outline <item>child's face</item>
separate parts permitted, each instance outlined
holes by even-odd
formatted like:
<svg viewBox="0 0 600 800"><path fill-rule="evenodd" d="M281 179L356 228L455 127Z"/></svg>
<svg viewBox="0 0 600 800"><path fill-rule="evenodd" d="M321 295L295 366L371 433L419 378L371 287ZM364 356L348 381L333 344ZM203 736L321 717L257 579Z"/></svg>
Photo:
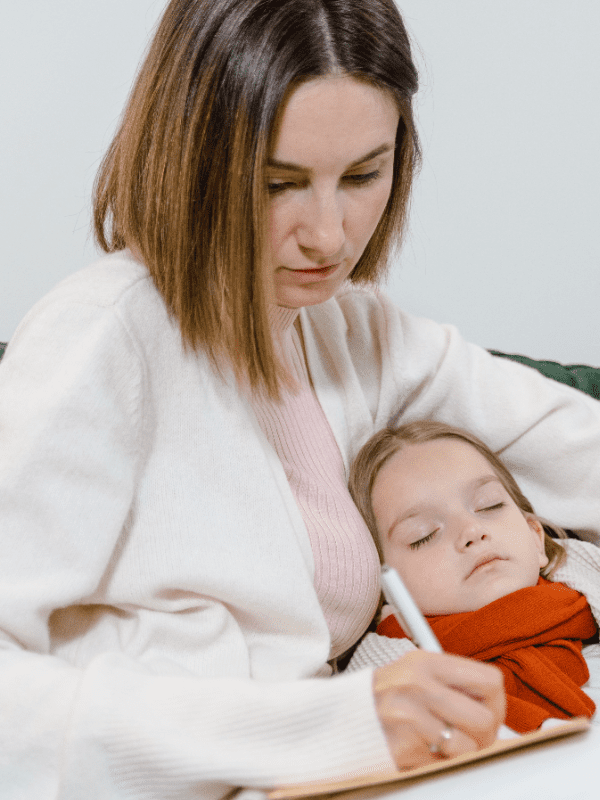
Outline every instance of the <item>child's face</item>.
<svg viewBox="0 0 600 800"><path fill-rule="evenodd" d="M445 614L476 610L505 595L537 583L540 569L549 563L544 551L543 527L534 519L527 519L504 488L487 459L468 443L454 439L438 439L426 443L406 445L387 462L378 474L373 487L372 502L386 563L398 571L417 604L425 614Z"/></svg>

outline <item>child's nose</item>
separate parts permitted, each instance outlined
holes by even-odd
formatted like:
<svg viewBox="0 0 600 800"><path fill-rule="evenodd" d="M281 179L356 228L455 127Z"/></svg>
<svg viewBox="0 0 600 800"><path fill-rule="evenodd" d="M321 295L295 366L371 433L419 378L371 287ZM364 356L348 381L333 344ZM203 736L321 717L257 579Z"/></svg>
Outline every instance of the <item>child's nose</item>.
<svg viewBox="0 0 600 800"><path fill-rule="evenodd" d="M462 521L462 523L458 539L458 544L460 549L465 549L481 543L489 538L489 533L478 519L469 518Z"/></svg>

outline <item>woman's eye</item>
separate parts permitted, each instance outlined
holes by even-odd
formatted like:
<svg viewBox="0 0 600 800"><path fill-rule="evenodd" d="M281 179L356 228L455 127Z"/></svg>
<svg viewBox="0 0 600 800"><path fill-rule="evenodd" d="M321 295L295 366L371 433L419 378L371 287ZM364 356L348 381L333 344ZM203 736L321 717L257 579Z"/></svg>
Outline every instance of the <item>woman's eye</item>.
<svg viewBox="0 0 600 800"><path fill-rule="evenodd" d="M364 186L369 184L373 182L379 178L381 173L378 169L369 173L348 175L343 179L354 185Z"/></svg>
<svg viewBox="0 0 600 800"><path fill-rule="evenodd" d="M410 549L416 550L420 547L433 539L437 532L437 529L426 536L414 542L410 543Z"/></svg>
<svg viewBox="0 0 600 800"><path fill-rule="evenodd" d="M376 170L371 172L363 174L353 174L344 176L342 180L354 187L361 187L366 186L377 180L380 176L380 170ZM302 183L287 181L274 181L267 184L268 191L271 196L297 188L302 187Z"/></svg>
<svg viewBox="0 0 600 800"><path fill-rule="evenodd" d="M269 194L274 195L287 190L295 187L297 185L292 182L274 182L272 183L268 183L268 190Z"/></svg>

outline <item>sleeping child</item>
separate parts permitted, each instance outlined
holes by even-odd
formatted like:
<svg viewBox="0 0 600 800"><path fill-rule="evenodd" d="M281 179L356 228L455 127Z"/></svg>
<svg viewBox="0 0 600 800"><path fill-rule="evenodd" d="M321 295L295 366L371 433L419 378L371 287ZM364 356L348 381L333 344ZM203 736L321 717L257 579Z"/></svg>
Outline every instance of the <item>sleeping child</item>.
<svg viewBox="0 0 600 800"><path fill-rule="evenodd" d="M598 646L582 648L598 641L598 620L600 616L600 547L566 537L563 531L540 520L504 465L481 440L462 430L434 421L420 421L378 433L362 448L351 470L350 490L375 539L382 559L397 570L445 651L494 663L503 671L507 698L507 726L520 733L538 729L546 719L594 715L595 704L582 688L590 678L584 653L598 653ZM375 633L366 636L350 662L349 669L386 663L413 648L393 615L384 613Z"/></svg>

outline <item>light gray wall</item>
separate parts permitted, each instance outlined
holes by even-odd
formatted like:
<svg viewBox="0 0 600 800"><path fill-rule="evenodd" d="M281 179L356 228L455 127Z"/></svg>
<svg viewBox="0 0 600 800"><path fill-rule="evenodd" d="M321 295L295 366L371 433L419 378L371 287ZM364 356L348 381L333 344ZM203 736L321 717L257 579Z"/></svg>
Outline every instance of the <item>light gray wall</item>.
<svg viewBox="0 0 600 800"><path fill-rule="evenodd" d="M396 302L411 311L458 325L466 337L485 346L568 362L600 364L600 159L598 153L600 138L600 2L592 0L398 0L416 42L423 79L418 108L424 155L423 169L414 196L411 233L387 288ZM97 164L111 137L149 33L165 5L164 0L31 0L5 5L0 33L0 227L2 239L0 270L0 340L9 339L22 315L56 282L95 257L89 238L89 196Z"/></svg>
<svg viewBox="0 0 600 800"><path fill-rule="evenodd" d="M567 362L600 364L600 9L596 0L398 0L419 47L422 81L418 113L424 153L423 170L416 188L410 237L388 288L396 301L412 312L457 325L467 338L486 347Z"/></svg>
<svg viewBox="0 0 600 800"><path fill-rule="evenodd" d="M89 200L95 173L103 153L110 142L150 32L165 6L165 0L31 0L11 2L3 1L0 34L0 341L8 340L26 311L61 279L97 257L89 232Z"/></svg>

